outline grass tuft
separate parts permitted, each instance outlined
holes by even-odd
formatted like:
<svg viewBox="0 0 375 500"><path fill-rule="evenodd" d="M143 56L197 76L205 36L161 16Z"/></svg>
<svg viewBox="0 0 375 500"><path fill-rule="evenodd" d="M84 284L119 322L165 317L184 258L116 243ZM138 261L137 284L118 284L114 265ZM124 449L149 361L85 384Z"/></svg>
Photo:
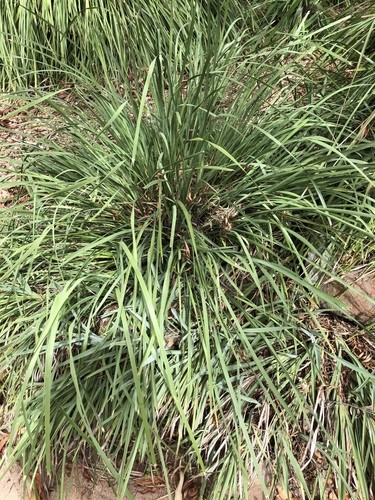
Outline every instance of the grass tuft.
<svg viewBox="0 0 375 500"><path fill-rule="evenodd" d="M265 463L271 472L271 493L278 487L306 498L323 498L333 483L338 498L371 498L374 490L374 367L371 358L359 356L361 350L373 351L373 329L330 317L319 305L323 299L335 309L340 305L319 289L320 280L339 275L350 254L354 265L374 255L374 168L372 16L348 17L317 23L288 17L290 32L281 34L281 26L254 34L251 25L241 33L228 5L223 22L215 3L208 3L213 12L203 15L192 1L190 11L176 3L178 26L166 51L171 19L163 2L154 21L159 28L158 51L153 50L134 13L134 64L143 61L130 78L114 79L115 73L99 57L106 77L94 79L91 72L75 70L76 80L70 99L61 99L54 88L37 88L34 93L22 93L24 111L43 104L54 110L55 120L48 138L24 149L17 168L1 179L4 187L16 194L0 213L1 242L0 271L0 389L11 430L8 457L22 462L24 474L34 476L40 468L56 479L66 463L88 456L114 478L119 499L125 496L132 471L137 465L164 475L171 496L170 472L180 463L189 476L201 478L201 495L215 499L246 497L250 478L256 473L266 491L261 469ZM105 30L110 46L116 47L115 34ZM94 10L85 13L82 22L96 15ZM65 81L68 77L62 64L58 69ZM87 59L99 63L88 49ZM53 59L61 52L52 46ZM118 9L132 9L133 2Z"/></svg>

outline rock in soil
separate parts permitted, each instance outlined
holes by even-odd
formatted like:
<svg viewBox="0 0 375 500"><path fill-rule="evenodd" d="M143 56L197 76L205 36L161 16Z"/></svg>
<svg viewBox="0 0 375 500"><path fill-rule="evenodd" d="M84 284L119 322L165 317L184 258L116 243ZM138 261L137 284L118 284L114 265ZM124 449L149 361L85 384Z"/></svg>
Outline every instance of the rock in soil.
<svg viewBox="0 0 375 500"><path fill-rule="evenodd" d="M359 270L353 270L342 278L342 282L332 279L325 281L321 287L323 291L342 302L345 308L343 311L335 310L334 312L339 315L348 317L355 320L364 325L369 325L375 322L375 272L365 274ZM322 303L323 307L331 307L326 303Z"/></svg>

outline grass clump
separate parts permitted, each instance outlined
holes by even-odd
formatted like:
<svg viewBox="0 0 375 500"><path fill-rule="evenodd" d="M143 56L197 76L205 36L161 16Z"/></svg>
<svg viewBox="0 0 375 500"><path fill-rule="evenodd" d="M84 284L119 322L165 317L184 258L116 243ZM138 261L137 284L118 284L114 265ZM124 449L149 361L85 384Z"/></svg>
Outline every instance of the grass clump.
<svg viewBox="0 0 375 500"><path fill-rule="evenodd" d="M310 31L330 25L338 16L345 17L358 16L366 26L369 20L361 16L374 15L370 4L365 1L357 2L354 10L349 1L291 0L276 2L272 0L251 2L236 0L227 1L209 0L204 2L196 0L185 2L181 0L151 2L146 0L116 1L95 0L56 2L49 0L0 0L0 85L3 90L18 90L30 86L58 84L65 79L71 83L79 79L79 73L109 82L120 82L145 66L146 61L162 54L173 60L177 52L184 54L184 43L192 26L193 30L190 34L204 51L219 32L222 38L229 31L232 39L248 28L253 35L259 35L265 44L271 37L276 45L281 34L300 30L301 26ZM178 71L182 71L187 60L179 60ZM361 43L356 37L351 43ZM212 33L212 25L217 33Z"/></svg>
<svg viewBox="0 0 375 500"><path fill-rule="evenodd" d="M215 29L224 33L239 17L241 12L237 1L221 2L214 0L207 2L192 0L185 2L181 0L150 2L145 0L117 1L98 0L55 2L51 0L12 1L0 0L0 84L3 89L21 89L29 85L34 86L58 83L64 78L74 80L76 71L116 81L126 79L132 71L143 67L147 58L162 53L172 57L176 48L183 49L182 41L186 36L190 26L194 23L194 37L198 37L204 46L209 40L210 32L209 26L215 22ZM66 70L67 66L76 69L68 74Z"/></svg>
<svg viewBox="0 0 375 500"><path fill-rule="evenodd" d="M199 478L202 495L211 498L247 497L247 486L254 472L262 479L260 464L267 463L275 479L269 487L273 492L280 483L285 490L323 499L331 479L339 497L370 498L374 488L373 363L358 357L357 338L371 346L371 330L342 324L334 328L318 306L321 297L338 306L320 290L315 277L335 276L335 266L355 246L363 256L374 252L373 61L367 50L369 37L360 46L340 46L331 29L339 24L340 37L351 36L364 21L338 24L312 31L299 27L268 45L263 36L211 29L212 37L203 48L190 25L172 57L142 52L148 70L119 85L103 87L82 75L73 93L79 107L40 91L26 106L43 100L56 111L59 120L51 137L23 153L16 180L9 179L4 187L16 188L19 198L0 213L2 253L0 258L0 356L1 390L11 422L9 456L22 462L24 473L34 475L40 467L56 478L66 464L88 455L114 478L119 499L125 495L132 469L138 464L163 472L171 495L170 473L179 461L188 474ZM329 260L325 268L317 257L328 250Z"/></svg>

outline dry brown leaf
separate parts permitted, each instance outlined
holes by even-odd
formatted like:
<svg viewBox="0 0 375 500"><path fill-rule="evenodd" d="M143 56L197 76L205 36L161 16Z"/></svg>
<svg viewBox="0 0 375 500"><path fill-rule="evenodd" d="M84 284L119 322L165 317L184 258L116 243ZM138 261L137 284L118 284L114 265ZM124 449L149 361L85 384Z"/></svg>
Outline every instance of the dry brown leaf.
<svg viewBox="0 0 375 500"><path fill-rule="evenodd" d="M198 500L199 498L199 490L197 486L195 485L193 485L185 490L184 493L184 497L183 495L184 500Z"/></svg>
<svg viewBox="0 0 375 500"><path fill-rule="evenodd" d="M62 99L66 99L69 95L69 93L68 92L64 90L64 91L59 92L57 95L58 98Z"/></svg>
<svg viewBox="0 0 375 500"><path fill-rule="evenodd" d="M157 476L144 476L137 478L134 482L138 492L145 495L156 492L165 485L165 481L164 481L163 477Z"/></svg>
<svg viewBox="0 0 375 500"><path fill-rule="evenodd" d="M38 500L48 500L48 489L47 489L41 474L37 473L35 476L34 484L34 488L30 488L30 500L36 500L36 496ZM35 494L35 489L37 493L37 497Z"/></svg>
<svg viewBox="0 0 375 500"><path fill-rule="evenodd" d="M163 477L157 476L143 476L141 477L136 479L135 482L138 486L149 487L153 487L157 486L159 487L164 485L165 483Z"/></svg>
<svg viewBox="0 0 375 500"><path fill-rule="evenodd" d="M198 500L200 497L200 484L199 479L195 478L192 478L184 482L183 489L183 496L184 500Z"/></svg>
<svg viewBox="0 0 375 500"><path fill-rule="evenodd" d="M2 451L4 448L9 439L9 434L8 434L1 432L0 433L0 456L2 455Z"/></svg>

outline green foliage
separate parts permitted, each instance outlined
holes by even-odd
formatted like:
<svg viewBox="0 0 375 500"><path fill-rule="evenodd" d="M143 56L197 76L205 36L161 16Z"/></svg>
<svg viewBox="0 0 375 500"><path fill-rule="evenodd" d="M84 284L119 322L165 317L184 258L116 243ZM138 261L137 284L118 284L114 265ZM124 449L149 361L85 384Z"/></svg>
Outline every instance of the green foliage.
<svg viewBox="0 0 375 500"><path fill-rule="evenodd" d="M0 83L3 88L21 88L26 84L34 85L60 82L62 78L74 79L75 71L66 73L67 66L86 73L119 81L127 79L130 72L145 66L147 60L161 53L174 57L175 49L183 53L182 41L186 38L189 27L194 24L194 37L198 37L203 47L209 42L210 34L209 24L215 21L215 27L223 34L241 13L236 1L222 2L215 0L204 2L193 0L187 2L182 0L150 2L146 0L117 1L111 0L89 0L85 1L69 0L57 3L52 0L12 1L0 0Z"/></svg>
<svg viewBox="0 0 375 500"><path fill-rule="evenodd" d="M63 79L74 81L83 73L108 81L124 81L133 72L145 66L150 59L162 54L169 58L175 58L177 52L181 56L179 71L185 65L188 54L184 49L184 43L192 26L191 38L196 40L202 49L206 49L217 35L212 33L212 25L223 39L229 27L235 24L236 30L230 29L231 37L235 38L247 28L254 34L262 35L263 42L270 39L277 40L280 32L291 32L303 29L313 30L320 26L328 26L337 16L337 11L352 16L353 12L349 2L329 2L317 0L255 1L181 0L151 2L147 0L96 0L55 2L51 0L0 0L0 84L3 89L21 89L28 84L34 86L58 83ZM367 15L371 8L365 1L356 5L355 13L360 16L363 10ZM365 18L361 21L367 26L369 21ZM355 43L362 43L357 39Z"/></svg>
<svg viewBox="0 0 375 500"><path fill-rule="evenodd" d="M88 76L98 60L88 48L83 71L75 70L76 84L70 104L45 89L15 94L24 100L24 109L48 104L58 118L48 139L25 150L16 172L9 173L3 188L16 189L19 199L1 211L0 300L0 367L2 390L13 422L9 454L22 462L25 474L35 474L40 465L55 477L65 463L88 453L115 478L119 499L124 497L132 468L142 462L163 472L167 480L172 460L181 461L188 473L202 477L202 494L214 499L243 497L252 472L259 474L261 461L269 462L275 482L288 489L292 478L308 498L323 497L329 475L333 474L339 497L370 498L373 490L375 442L373 413L374 375L352 350L352 338L322 327L317 302L322 297L339 307L319 290L313 276L335 276L335 264L355 246L361 254L374 252L374 209L373 60L368 49L373 28L372 16L334 21L327 26L291 22L291 32L237 30L242 21L228 26L221 19L234 21L228 2L224 18L214 7L211 15L188 9L176 2L173 20L179 24L171 30L167 9L148 3L147 35L134 20L133 40L123 67L134 55L134 78L111 82L118 59L110 68L105 55L99 57L107 85ZM60 78L69 78L63 67L79 56L50 44L52 68L61 55ZM86 40L89 47L97 36L117 54L121 36L107 30ZM326 460L327 468L309 476L317 452ZM327 250L331 258L324 270L315 256ZM151 37L157 25L159 50ZM40 60L37 67L45 72L48 62ZM118 10L131 8L120 2Z"/></svg>

